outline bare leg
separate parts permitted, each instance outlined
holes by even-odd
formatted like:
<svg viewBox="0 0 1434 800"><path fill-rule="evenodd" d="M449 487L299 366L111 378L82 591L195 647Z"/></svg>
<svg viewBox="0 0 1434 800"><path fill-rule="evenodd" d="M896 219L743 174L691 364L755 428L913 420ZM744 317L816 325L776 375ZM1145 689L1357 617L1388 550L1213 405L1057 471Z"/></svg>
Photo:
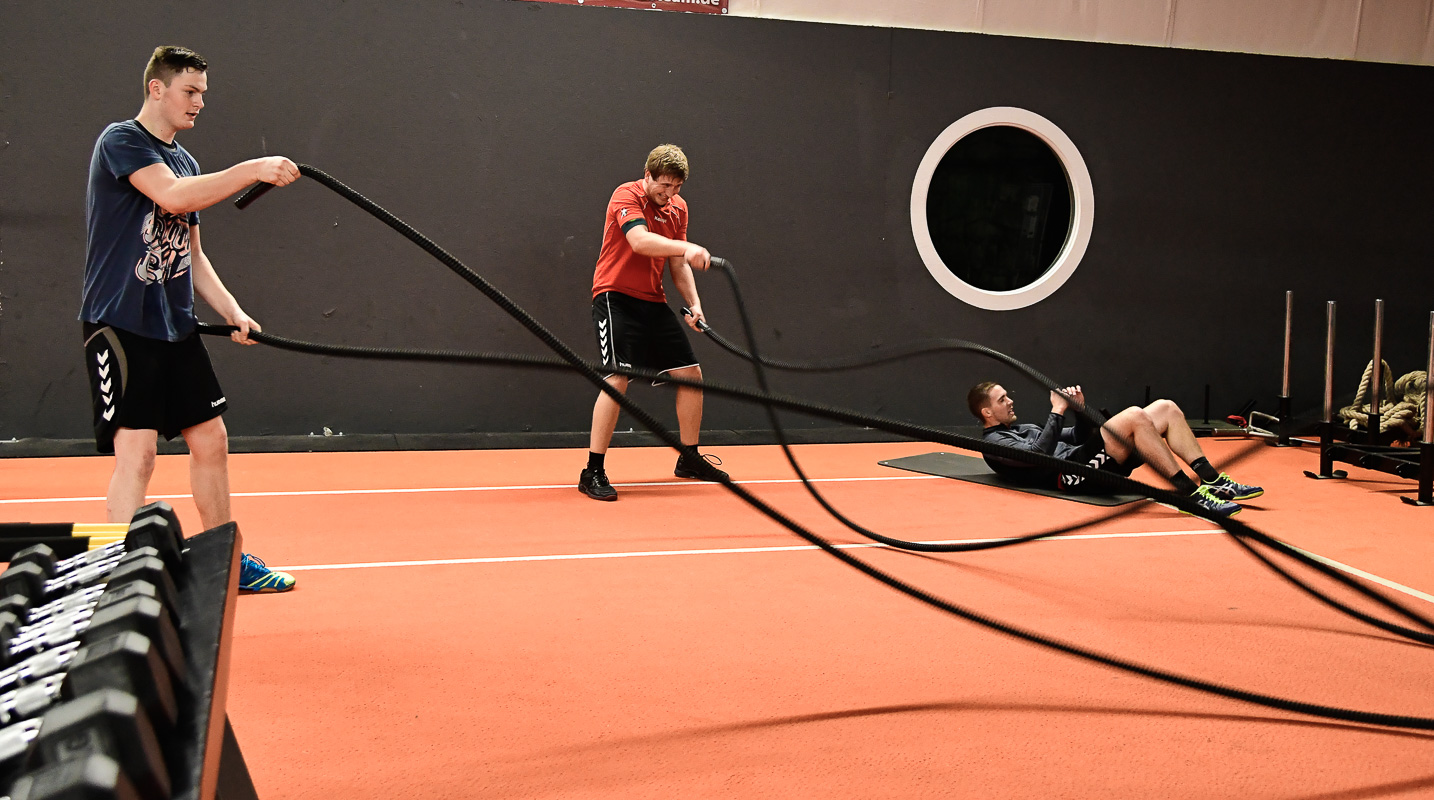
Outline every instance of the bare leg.
<svg viewBox="0 0 1434 800"><path fill-rule="evenodd" d="M227 466L228 445L226 428L220 416L183 430L182 434L190 450L190 473L191 489L204 529L208 530L231 521L230 493Z"/></svg>
<svg viewBox="0 0 1434 800"><path fill-rule="evenodd" d="M679 386L676 390L676 412L678 416L680 439L684 445L695 446L699 443L701 422L703 411L703 394L701 389ZM699 365L670 371L670 375L677 378L698 381L703 378Z"/></svg>
<svg viewBox="0 0 1434 800"><path fill-rule="evenodd" d="M1189 427L1183 412L1173 401L1162 399L1151 404L1144 409L1152 421L1156 429L1165 439L1170 449L1186 463L1190 464L1204 456L1195 436Z"/></svg>
<svg viewBox="0 0 1434 800"><path fill-rule="evenodd" d="M147 489L155 464L158 431L123 428L118 428L114 435L115 465L107 494L107 521L129 523L137 509L145 503Z"/></svg>
<svg viewBox="0 0 1434 800"><path fill-rule="evenodd" d="M590 451L594 453L605 454L608 448L621 411L618 403L604 392L600 392L595 404L590 437ZM624 395L628 387L628 378L624 376L614 375L607 378L607 382Z"/></svg>
<svg viewBox="0 0 1434 800"><path fill-rule="evenodd" d="M1170 477L1182 471L1166 441L1157 430L1149 414L1142 408L1130 407L1111 418L1102 430L1107 452L1123 463L1130 456L1131 447L1112 434L1117 434L1132 444L1143 460L1164 477Z"/></svg>

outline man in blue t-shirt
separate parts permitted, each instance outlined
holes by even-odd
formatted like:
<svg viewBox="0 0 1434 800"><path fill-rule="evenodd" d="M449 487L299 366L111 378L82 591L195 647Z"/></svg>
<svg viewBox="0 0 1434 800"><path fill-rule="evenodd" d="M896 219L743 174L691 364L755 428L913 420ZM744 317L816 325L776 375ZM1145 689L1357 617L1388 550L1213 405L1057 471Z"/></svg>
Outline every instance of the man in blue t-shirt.
<svg viewBox="0 0 1434 800"><path fill-rule="evenodd" d="M201 248L198 213L258 181L284 186L300 177L296 164L283 157L253 159L216 173L202 174L196 160L174 141L177 131L193 128L207 89L207 61L190 49L168 46L156 48L144 73L145 102L135 119L108 125L97 140L90 166L86 202L88 236L82 310L86 366L91 383L97 449L117 457L107 494L107 516L112 522L127 522L144 502L155 461L158 435L184 437L191 454L191 489L205 529L231 521L227 432L221 417L228 405L195 328L194 293L238 329L231 337L238 343L253 344L248 333L261 330L225 287ZM285 591L295 586L292 576L266 568L259 559L243 554L239 588L249 591Z"/></svg>

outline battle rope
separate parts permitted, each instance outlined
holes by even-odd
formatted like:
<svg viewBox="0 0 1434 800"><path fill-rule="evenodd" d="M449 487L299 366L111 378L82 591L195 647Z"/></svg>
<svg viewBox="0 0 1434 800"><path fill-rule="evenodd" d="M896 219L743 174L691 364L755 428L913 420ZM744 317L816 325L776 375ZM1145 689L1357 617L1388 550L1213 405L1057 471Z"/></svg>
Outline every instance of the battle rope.
<svg viewBox="0 0 1434 800"><path fill-rule="evenodd" d="M801 363L769 361L758 353L755 334L740 287L735 268L724 259L714 259L713 264L729 281L750 352L744 351L722 338L704 320L698 323L699 329L730 352L752 363L761 392L770 395L772 391L765 373L765 367L802 371L834 371L862 368L922 354L943 351L954 351L974 353L1005 363L1045 386L1054 387L1051 380L1023 363L982 345L962 340L942 340L898 347L894 353L877 355L872 357ZM1067 531L1072 527L989 542L949 543L936 544L904 540L886 536L859 524L835 508L809 479L797 460L774 408L770 405L763 405L769 422L785 457L806 490L827 513L851 530L867 538L891 547L922 552L970 552L1033 541ZM1072 404L1072 408L1099 428L1103 421L1083 406ZM1088 521L1087 526L1127 512L1118 512L1098 521Z"/></svg>
<svg viewBox="0 0 1434 800"><path fill-rule="evenodd" d="M819 505L842 524L861 535L892 547L930 552L973 550L1010 545L1045 537L1049 532L1030 536L971 545L935 545L906 541L884 536L853 521L836 509L806 476L790 447L783 428L773 408L766 406L769 422L788 461L807 491ZM794 363L770 361L760 355L735 270L729 262L719 259L714 263L730 282L750 352L746 352L722 339L725 348L752 363L762 392L770 394L764 368L770 366L785 369L809 370L816 365L823 371L856 368L890 360L889 356L847 360L838 367L831 362ZM1228 531L1235 542L1269 569L1319 602L1372 626L1424 644L1434 644L1434 634L1418 631L1379 619L1344 604L1307 584L1269 560L1233 531ZM936 350L953 350L988 355L1049 386L1049 379L1016 360L982 345L960 340L941 340L899 349L903 356ZM1382 603L1383 596L1281 541L1269 537L1255 540L1270 548L1301 560L1323 573ZM1411 621L1430 627L1429 621L1399 605L1385 605ZM1074 403L1071 408L1099 426L1099 418ZM697 325L708 337L720 338L708 323L702 322ZM1132 481L1145 493L1151 487Z"/></svg>
<svg viewBox="0 0 1434 800"><path fill-rule="evenodd" d="M931 552L983 549L978 545L935 545L900 540L882 535L855 522L835 508L807 477L797 460L774 408L766 404L765 409L771 426L786 458L807 491L820 506L849 529L875 541L897 548ZM1250 554L1275 573L1320 602L1370 625L1424 644L1434 644L1434 634L1418 631L1379 619L1344 604L1310 586L1266 558L1240 536L1230 531L1232 539ZM772 364L800 368L804 366L787 362L772 362L762 358L758 350L753 326L748 315L735 270L729 262L719 259L713 263L729 279L750 353L743 352L729 343L729 351L752 362L762 393L771 394L764 369ZM987 355L1049 385L1048 379L1014 359L984 346L960 340L946 340L934 345L939 349L963 351ZM1288 555L1304 554L1276 539L1270 538L1265 545ZM1429 627L1429 622L1417 615L1411 617L1400 605L1392 610ZM1320 565L1315 569L1334 577L1337 571L1317 561L1312 562ZM863 360L854 360L838 369L864 367ZM996 547L1019 543L1021 540L1003 540L989 544ZM710 336L717 335L704 321L697 327ZM1072 408L1096 422L1084 407L1073 404ZM1045 533L1021 538L1025 541L1043 538ZM1340 574L1339 578L1348 584L1356 583ZM922 348L929 353L931 344ZM1150 488L1138 483L1146 492ZM1365 592L1368 597L1378 593Z"/></svg>
<svg viewBox="0 0 1434 800"><path fill-rule="evenodd" d="M1352 710L1287 699L1225 686L1134 663L1021 629L948 602L900 580L849 554L792 520L727 478L721 485L782 526L847 565L903 593L956 616L1025 641L1139 675L1233 699L1302 714L1363 723L1434 731L1434 719L1421 717ZM618 405L670 447L685 452L682 442L647 412L608 384L603 376L528 314L482 278L406 223L328 175L308 165L299 165L301 174L314 179L404 235L480 291L562 357L565 362L614 399ZM1185 497L1144 487L1141 492L1216 523L1229 532L1269 538L1229 519L1214 519ZM1078 474L1095 473L1089 477L1101 483L1108 474L1073 464L1061 467ZM254 186L235 203L242 208L272 186ZM759 402L773 402L778 399L764 393ZM917 430L920 426L897 424L891 427ZM1002 452L1005 456L1019 458L1020 451ZM522 357L503 361L510 364L529 360ZM978 446L970 448L985 452L996 448ZM859 415L837 412L848 417ZM988 443L969 440L982 446Z"/></svg>
<svg viewBox="0 0 1434 800"><path fill-rule="evenodd" d="M1035 464L1071 464L1052 457L1015 450L980 440L970 440L938 430L824 406L778 395L765 394L710 381L690 381L651 371L623 368L604 368L615 374L703 389L714 394L780 407L855 425L861 425L921 440L972 448L975 441L992 453L1009 453ZM309 354L371 360L397 360L460 364L512 365L569 372L572 368L567 362L549 357L499 353L362 347L306 342L251 330L250 337L271 347ZM1375 618L1343 604L1300 581L1247 546L1239 537L1246 535L1293 558L1363 594L1415 622L1433 627L1428 621L1303 552L1269 536L1234 522L1238 531L1231 532L1239 544L1278 575L1326 605L1366 623L1411 640L1434 645L1434 636ZM1075 531L1129 512L1119 513L1025 536L972 543L972 549L994 549ZM921 551L941 547L935 544L891 539L895 548ZM199 333L227 336L237 330L232 326L199 325ZM1144 492L1152 487L1121 478Z"/></svg>

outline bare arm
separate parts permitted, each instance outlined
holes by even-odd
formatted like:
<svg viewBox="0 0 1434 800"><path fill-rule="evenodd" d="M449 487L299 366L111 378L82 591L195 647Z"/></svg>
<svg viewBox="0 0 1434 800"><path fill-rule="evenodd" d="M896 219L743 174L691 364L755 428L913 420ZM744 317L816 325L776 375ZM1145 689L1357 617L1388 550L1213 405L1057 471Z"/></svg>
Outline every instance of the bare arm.
<svg viewBox="0 0 1434 800"><path fill-rule="evenodd" d="M689 242L671 239L648 230L644 224L638 224L628 230L625 235L629 243L637 254L650 257L682 257L685 263L694 269L705 270L709 266L710 255L705 248Z"/></svg>
<svg viewBox="0 0 1434 800"><path fill-rule="evenodd" d="M129 176L130 184L171 214L182 214L205 209L218 203L256 182L264 182L283 187L300 177L297 166L289 159L275 156L246 161L222 171L187 177L178 177L166 163L152 164L136 171Z"/></svg>
<svg viewBox="0 0 1434 800"><path fill-rule="evenodd" d="M650 257L665 257L675 285L688 307L691 315L686 318L687 324L695 330L700 330L698 323L706 321L701 306L692 269L706 270L710 263L710 255L706 249L693 243L672 239L652 232L640 224L629 229L626 234L627 240L637 254Z"/></svg>
<svg viewBox="0 0 1434 800"><path fill-rule="evenodd" d="M231 335L233 341L243 344L255 344L248 336L249 330L262 331L261 326L246 314L222 282L202 249L200 239L200 225L190 225L191 268L196 293L230 324L240 329Z"/></svg>
<svg viewBox="0 0 1434 800"><path fill-rule="evenodd" d="M692 268L680 257L670 257L667 261L667 266L671 273L674 284L685 301L690 313L685 320L692 329L700 331L699 323L706 322L697 290Z"/></svg>

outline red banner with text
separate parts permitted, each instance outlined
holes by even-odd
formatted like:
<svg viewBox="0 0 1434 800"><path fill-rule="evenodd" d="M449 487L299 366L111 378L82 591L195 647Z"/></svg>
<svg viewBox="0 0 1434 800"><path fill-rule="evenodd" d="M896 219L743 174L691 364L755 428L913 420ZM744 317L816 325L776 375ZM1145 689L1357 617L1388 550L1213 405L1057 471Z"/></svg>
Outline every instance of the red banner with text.
<svg viewBox="0 0 1434 800"><path fill-rule="evenodd" d="M530 2L547 2L577 5L671 11L722 14L726 14L728 10L728 0L524 0Z"/></svg>

